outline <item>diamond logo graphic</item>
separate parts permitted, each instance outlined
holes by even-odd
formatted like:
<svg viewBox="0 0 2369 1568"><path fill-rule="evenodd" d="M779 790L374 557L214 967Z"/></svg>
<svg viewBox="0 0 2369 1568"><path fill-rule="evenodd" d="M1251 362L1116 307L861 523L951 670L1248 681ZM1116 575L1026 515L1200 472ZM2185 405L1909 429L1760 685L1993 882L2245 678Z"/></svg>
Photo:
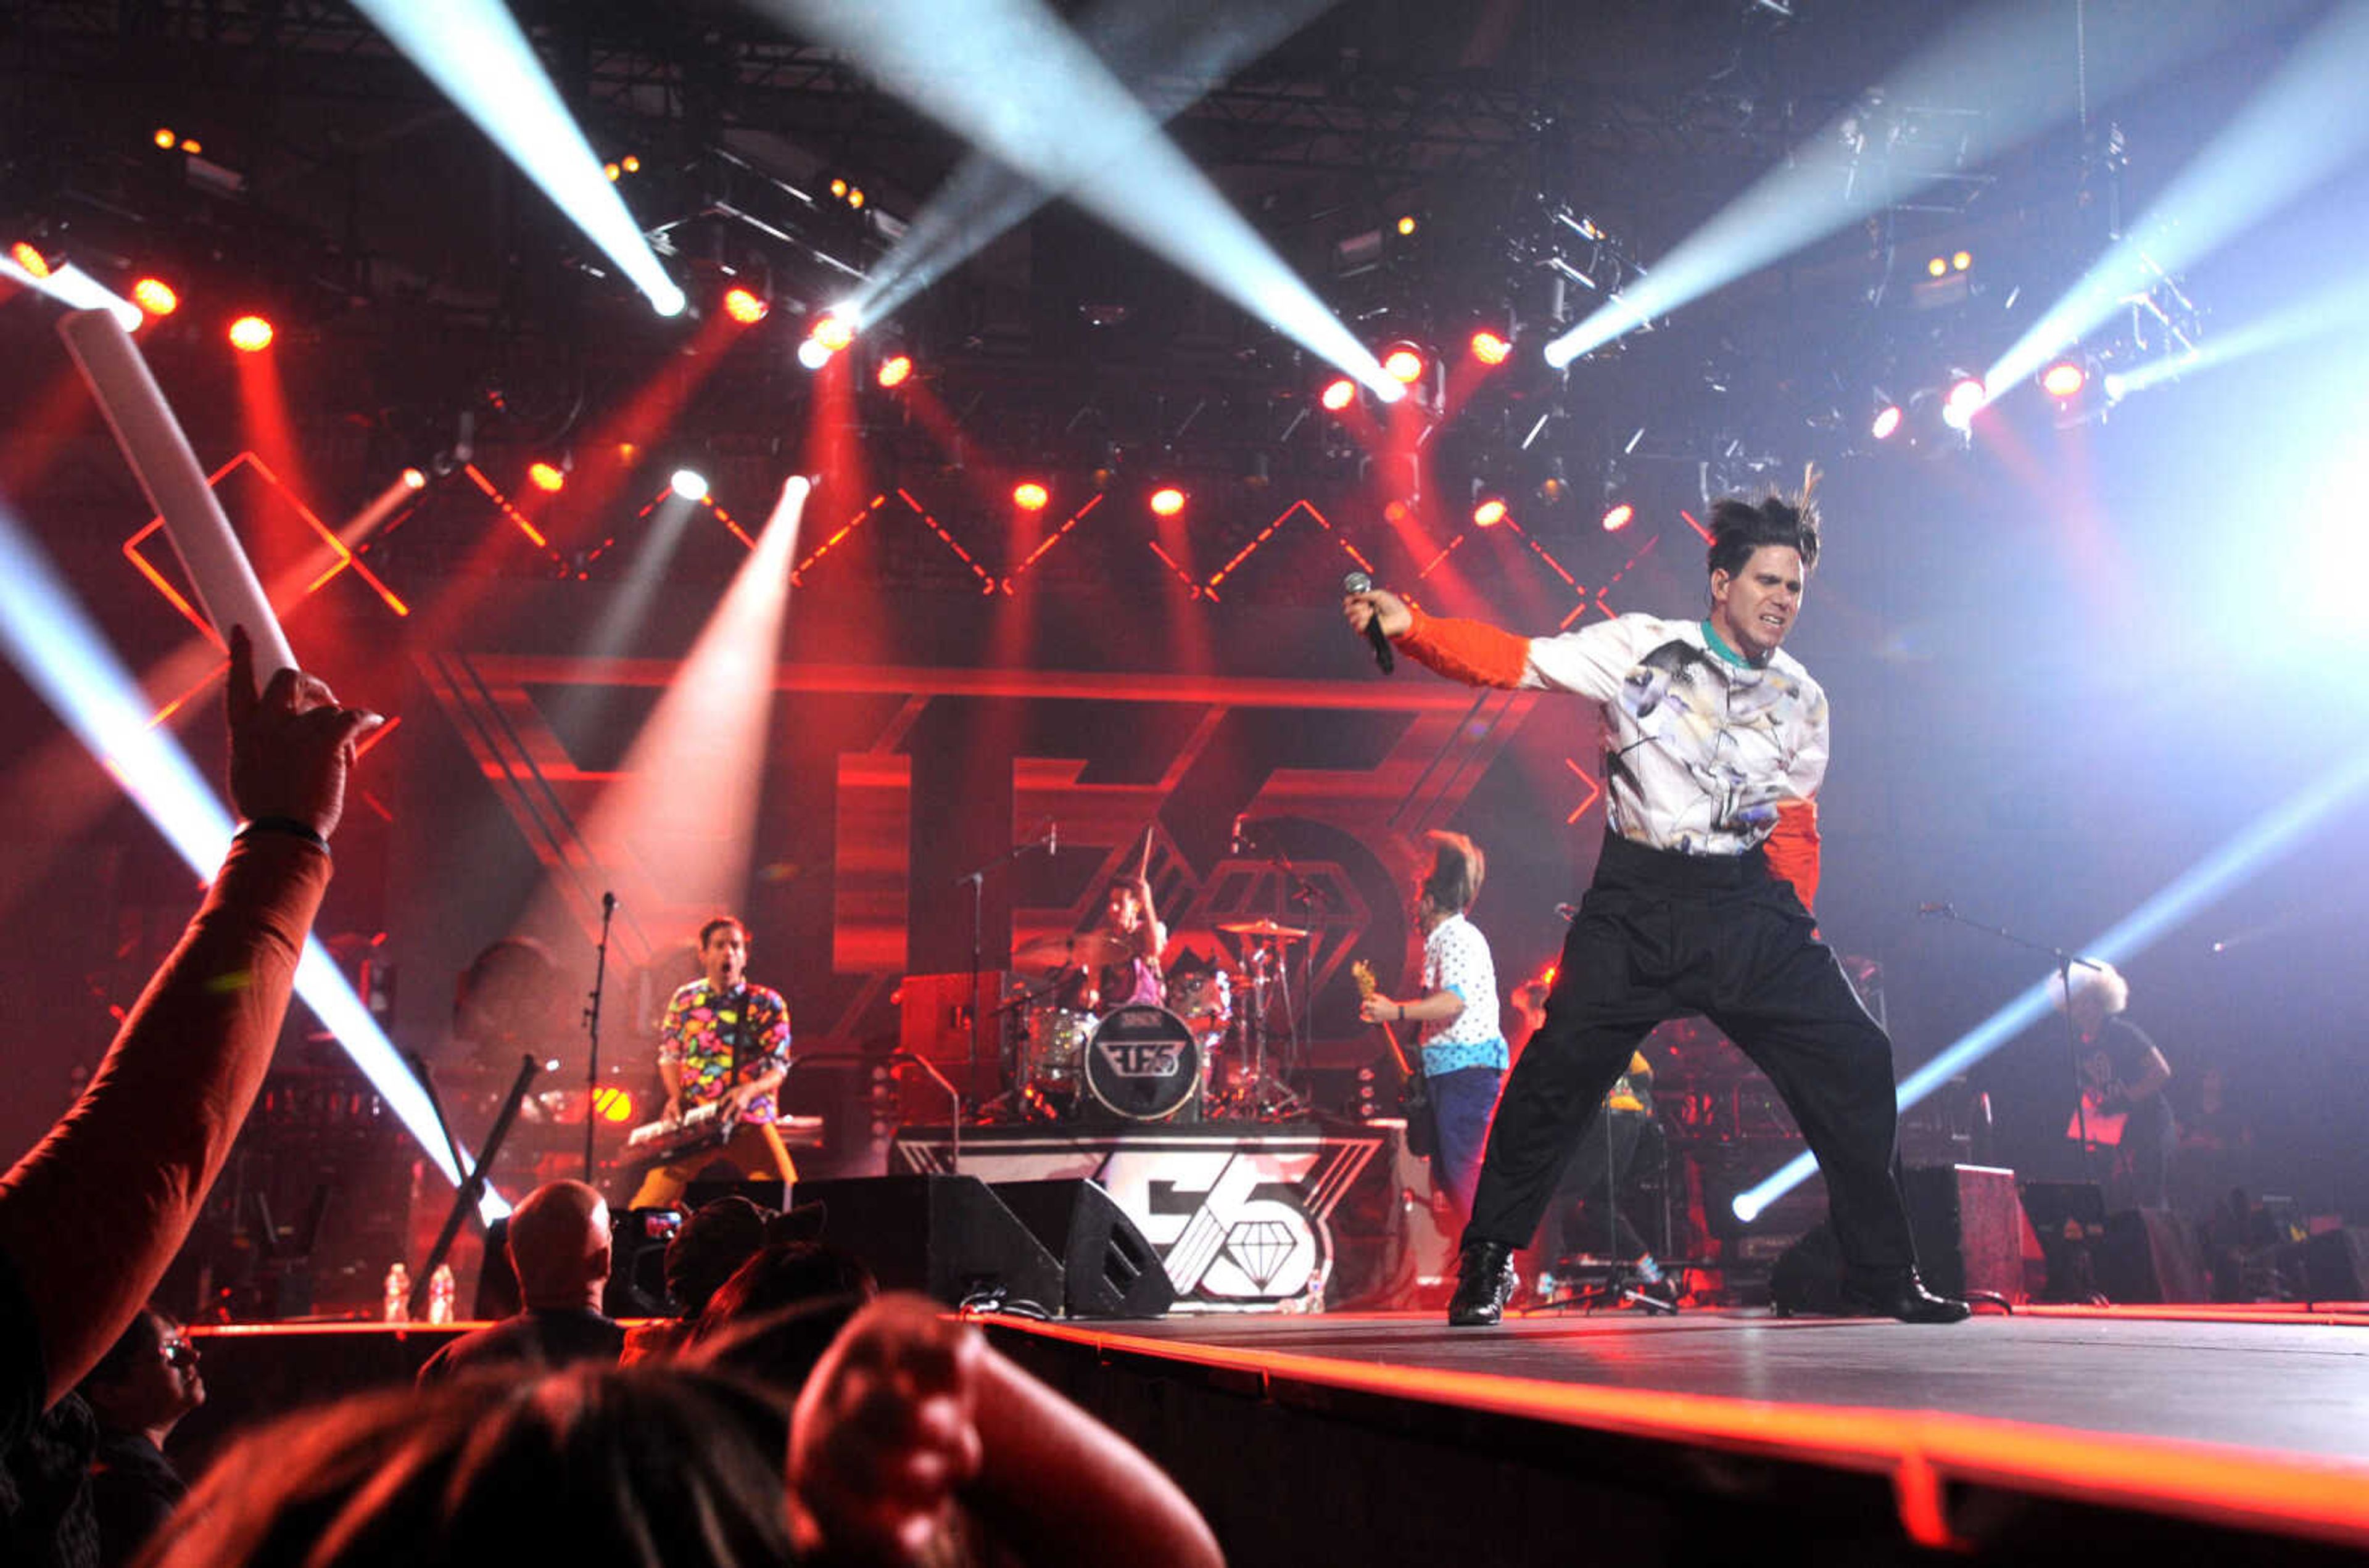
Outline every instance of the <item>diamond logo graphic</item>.
<svg viewBox="0 0 2369 1568"><path fill-rule="evenodd" d="M1239 1267L1263 1289L1273 1281L1292 1252L1296 1240L1289 1227L1279 1220L1263 1219L1241 1221L1229 1231L1225 1249Z"/></svg>

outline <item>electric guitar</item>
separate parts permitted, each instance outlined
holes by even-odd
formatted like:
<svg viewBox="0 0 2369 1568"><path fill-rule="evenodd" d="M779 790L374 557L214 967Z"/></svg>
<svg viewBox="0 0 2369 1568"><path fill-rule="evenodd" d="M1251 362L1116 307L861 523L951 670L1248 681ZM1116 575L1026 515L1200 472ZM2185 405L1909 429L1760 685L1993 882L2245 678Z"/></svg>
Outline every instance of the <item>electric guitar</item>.
<svg viewBox="0 0 2369 1568"><path fill-rule="evenodd" d="M1408 1150L1418 1157L1427 1157L1432 1151L1434 1126L1427 1091L1419 1061L1411 1061L1390 1023L1379 1023L1401 1078L1399 1109L1405 1121ZM1369 964L1360 958L1352 967L1361 1003L1377 993L1378 986Z"/></svg>

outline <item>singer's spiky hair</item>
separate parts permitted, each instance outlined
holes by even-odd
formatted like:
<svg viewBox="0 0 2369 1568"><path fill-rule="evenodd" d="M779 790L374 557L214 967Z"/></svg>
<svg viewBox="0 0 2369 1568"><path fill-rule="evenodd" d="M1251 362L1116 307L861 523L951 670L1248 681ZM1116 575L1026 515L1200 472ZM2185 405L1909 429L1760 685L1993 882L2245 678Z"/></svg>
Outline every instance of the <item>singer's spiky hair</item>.
<svg viewBox="0 0 2369 1568"><path fill-rule="evenodd" d="M1820 523L1814 494L1818 475L1814 465L1806 471L1802 488L1791 498L1774 491L1757 503L1733 497L1716 501L1711 511L1711 542L1707 554L1708 570L1736 575L1757 549L1770 544L1792 548L1799 554L1804 572L1814 567L1820 542Z"/></svg>
<svg viewBox="0 0 2369 1568"><path fill-rule="evenodd" d="M715 932L727 929L737 929L747 940L748 929L745 923L736 917L728 915L716 915L704 923L699 932L698 944L700 951L704 952L709 945Z"/></svg>

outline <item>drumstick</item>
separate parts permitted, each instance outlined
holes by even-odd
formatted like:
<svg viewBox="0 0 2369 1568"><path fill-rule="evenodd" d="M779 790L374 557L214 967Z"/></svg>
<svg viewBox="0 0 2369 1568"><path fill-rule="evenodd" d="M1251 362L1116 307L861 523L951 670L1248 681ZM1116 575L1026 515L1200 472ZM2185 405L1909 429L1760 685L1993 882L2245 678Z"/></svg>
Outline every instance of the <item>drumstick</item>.
<svg viewBox="0 0 2369 1568"><path fill-rule="evenodd" d="M174 413L128 333L109 311L96 309L69 313L58 327L146 497L162 518L164 530L207 617L225 640L231 625L245 625L254 649L258 681L267 683L279 670L298 668L275 613Z"/></svg>
<svg viewBox="0 0 2369 1568"><path fill-rule="evenodd" d="M1150 855L1151 852L1154 835L1154 827L1149 823L1144 831L1136 880L1141 881L1147 879Z"/></svg>

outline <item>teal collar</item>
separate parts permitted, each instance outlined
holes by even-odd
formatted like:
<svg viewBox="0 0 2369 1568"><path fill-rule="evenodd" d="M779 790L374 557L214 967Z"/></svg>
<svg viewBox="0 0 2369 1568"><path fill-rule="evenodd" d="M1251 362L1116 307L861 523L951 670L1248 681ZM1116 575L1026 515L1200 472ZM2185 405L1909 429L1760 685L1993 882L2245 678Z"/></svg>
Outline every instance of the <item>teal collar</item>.
<svg viewBox="0 0 2369 1568"><path fill-rule="evenodd" d="M1746 658L1728 646L1714 630L1711 621L1707 617L1700 623L1707 648L1723 661L1740 668L1756 668Z"/></svg>

